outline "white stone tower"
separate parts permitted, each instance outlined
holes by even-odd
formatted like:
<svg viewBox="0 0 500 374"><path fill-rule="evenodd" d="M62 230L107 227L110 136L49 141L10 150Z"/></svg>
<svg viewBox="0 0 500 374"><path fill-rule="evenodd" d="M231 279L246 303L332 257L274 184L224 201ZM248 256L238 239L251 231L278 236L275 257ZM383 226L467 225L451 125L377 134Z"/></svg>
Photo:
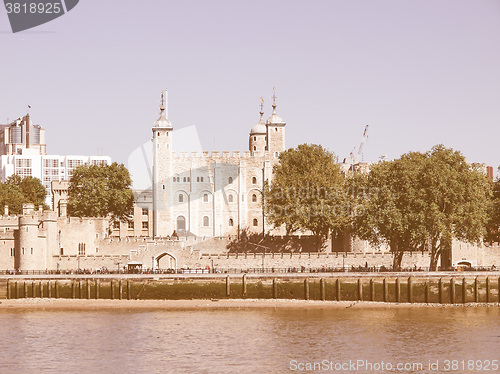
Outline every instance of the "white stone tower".
<svg viewBox="0 0 500 374"><path fill-rule="evenodd" d="M272 99L273 99L273 111L271 115L268 119L266 124L267 130L267 149L273 157L277 157L279 153L285 150L285 129L286 123L282 119L276 112L276 95L275 88L273 88L274 91Z"/></svg>
<svg viewBox="0 0 500 374"><path fill-rule="evenodd" d="M170 208L173 203L173 198L169 192L172 190L172 156L172 138L173 128L168 118L168 106L167 91L161 95L160 117L155 123L152 129L153 135L152 141L153 145L153 184L152 188L153 192L153 233L154 237L171 235L173 231L173 224L170 213Z"/></svg>
<svg viewBox="0 0 500 374"><path fill-rule="evenodd" d="M263 116L264 115L263 108L264 99L261 96L261 102L260 119L258 123L251 129L249 137L249 149L252 155L262 153L267 150L267 130L265 122Z"/></svg>

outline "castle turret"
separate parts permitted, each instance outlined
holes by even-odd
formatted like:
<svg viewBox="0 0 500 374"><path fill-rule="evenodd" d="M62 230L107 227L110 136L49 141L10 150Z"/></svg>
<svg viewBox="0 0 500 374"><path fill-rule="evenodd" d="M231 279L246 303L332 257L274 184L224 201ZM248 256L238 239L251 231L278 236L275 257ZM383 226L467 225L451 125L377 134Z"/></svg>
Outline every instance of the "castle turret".
<svg viewBox="0 0 500 374"><path fill-rule="evenodd" d="M275 88L273 88L274 92L273 97L273 111L271 115L267 120L266 124L267 130L267 150L276 158L279 154L279 153L285 150L285 129L286 123L282 119L276 112L276 101Z"/></svg>
<svg viewBox="0 0 500 374"><path fill-rule="evenodd" d="M172 197L167 191L171 191L172 177L172 136L173 128L170 122L167 118L168 113L167 110L168 103L166 97L167 93L165 90L165 95L162 91L162 103L160 107L160 116L152 128L153 136L152 140L153 144L153 219L153 230L154 236L165 236L170 235L173 231L173 225L168 208L172 205Z"/></svg>
<svg viewBox="0 0 500 374"><path fill-rule="evenodd" d="M261 96L261 104L260 119L258 123L251 129L249 139L249 149L252 155L257 154L263 152L267 150L267 130L265 122L263 116L264 115L263 108L263 104L264 102Z"/></svg>
<svg viewBox="0 0 500 374"><path fill-rule="evenodd" d="M39 220L37 215L23 215L19 217L19 228L17 234L17 245L15 248L15 268L22 271L44 270L46 266L45 258L46 260L45 245L39 239Z"/></svg>

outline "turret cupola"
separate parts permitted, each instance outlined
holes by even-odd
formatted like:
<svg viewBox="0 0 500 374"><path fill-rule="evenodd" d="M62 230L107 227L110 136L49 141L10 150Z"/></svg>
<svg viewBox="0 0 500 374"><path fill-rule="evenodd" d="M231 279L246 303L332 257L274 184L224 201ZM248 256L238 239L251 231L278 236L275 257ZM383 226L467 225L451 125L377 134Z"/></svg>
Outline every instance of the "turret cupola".
<svg viewBox="0 0 500 374"><path fill-rule="evenodd" d="M260 108L261 106L260 115L260 119L258 123L252 128L250 132L249 143L249 149L252 154L259 153L266 151L267 141L267 128L264 119L263 105L264 101L262 97L260 99Z"/></svg>
<svg viewBox="0 0 500 374"><path fill-rule="evenodd" d="M167 92L166 90L164 94L162 91L161 95L160 116L157 121L155 121L154 127L163 128L172 128L172 126L170 122L167 118L168 114L167 105L168 107Z"/></svg>

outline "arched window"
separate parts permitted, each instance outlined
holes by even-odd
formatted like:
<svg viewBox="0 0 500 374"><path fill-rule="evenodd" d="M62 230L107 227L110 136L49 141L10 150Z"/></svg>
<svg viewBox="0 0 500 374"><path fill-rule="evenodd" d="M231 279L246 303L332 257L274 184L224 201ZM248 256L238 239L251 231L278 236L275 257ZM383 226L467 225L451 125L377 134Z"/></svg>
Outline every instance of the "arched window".
<svg viewBox="0 0 500 374"><path fill-rule="evenodd" d="M257 202L257 196L258 195L254 194L252 196L252 202Z"/></svg>
<svg viewBox="0 0 500 374"><path fill-rule="evenodd" d="M252 178L252 183L255 184L257 184L257 178L255 177Z"/></svg>
<svg viewBox="0 0 500 374"><path fill-rule="evenodd" d="M230 218L229 221L229 226L231 226L231 228L234 224L234 222L232 218Z"/></svg>
<svg viewBox="0 0 500 374"><path fill-rule="evenodd" d="M228 184L232 184L233 183L233 179L234 178L230 177L228 179Z"/></svg>
<svg viewBox="0 0 500 374"><path fill-rule="evenodd" d="M177 231L180 232L185 231L186 229L186 220L184 216L179 216L177 219Z"/></svg>
<svg viewBox="0 0 500 374"><path fill-rule="evenodd" d="M254 152L256 150L256 146L254 146Z"/></svg>
<svg viewBox="0 0 500 374"><path fill-rule="evenodd" d="M253 221L253 225L254 227L258 226L258 220L254 218Z"/></svg>
<svg viewBox="0 0 500 374"><path fill-rule="evenodd" d="M178 200L179 202L183 202L184 201L183 196L182 194L179 194Z"/></svg>
<svg viewBox="0 0 500 374"><path fill-rule="evenodd" d="M206 194L205 192L203 195L203 202L208 202L209 201L208 196L207 192Z"/></svg>
<svg viewBox="0 0 500 374"><path fill-rule="evenodd" d="M233 196L234 195L230 194L228 196L228 202L232 203L233 201Z"/></svg>
<svg viewBox="0 0 500 374"><path fill-rule="evenodd" d="M204 216L203 219L203 226L208 227L209 225L209 218L208 216Z"/></svg>
<svg viewBox="0 0 500 374"><path fill-rule="evenodd" d="M254 137L254 141L258 140L257 139L255 135Z"/></svg>

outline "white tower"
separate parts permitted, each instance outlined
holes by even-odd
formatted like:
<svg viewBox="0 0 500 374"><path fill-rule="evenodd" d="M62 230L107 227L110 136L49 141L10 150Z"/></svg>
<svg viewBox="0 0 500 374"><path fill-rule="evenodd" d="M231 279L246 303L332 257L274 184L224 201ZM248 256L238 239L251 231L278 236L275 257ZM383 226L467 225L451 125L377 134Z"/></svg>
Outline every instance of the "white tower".
<svg viewBox="0 0 500 374"><path fill-rule="evenodd" d="M172 190L172 135L173 129L168 117L168 109L167 91L161 93L160 117L155 123L152 129L153 135L152 141L153 143L153 232L154 237L171 235L173 231L173 224L170 213L170 208L173 202L173 198L169 192Z"/></svg>

